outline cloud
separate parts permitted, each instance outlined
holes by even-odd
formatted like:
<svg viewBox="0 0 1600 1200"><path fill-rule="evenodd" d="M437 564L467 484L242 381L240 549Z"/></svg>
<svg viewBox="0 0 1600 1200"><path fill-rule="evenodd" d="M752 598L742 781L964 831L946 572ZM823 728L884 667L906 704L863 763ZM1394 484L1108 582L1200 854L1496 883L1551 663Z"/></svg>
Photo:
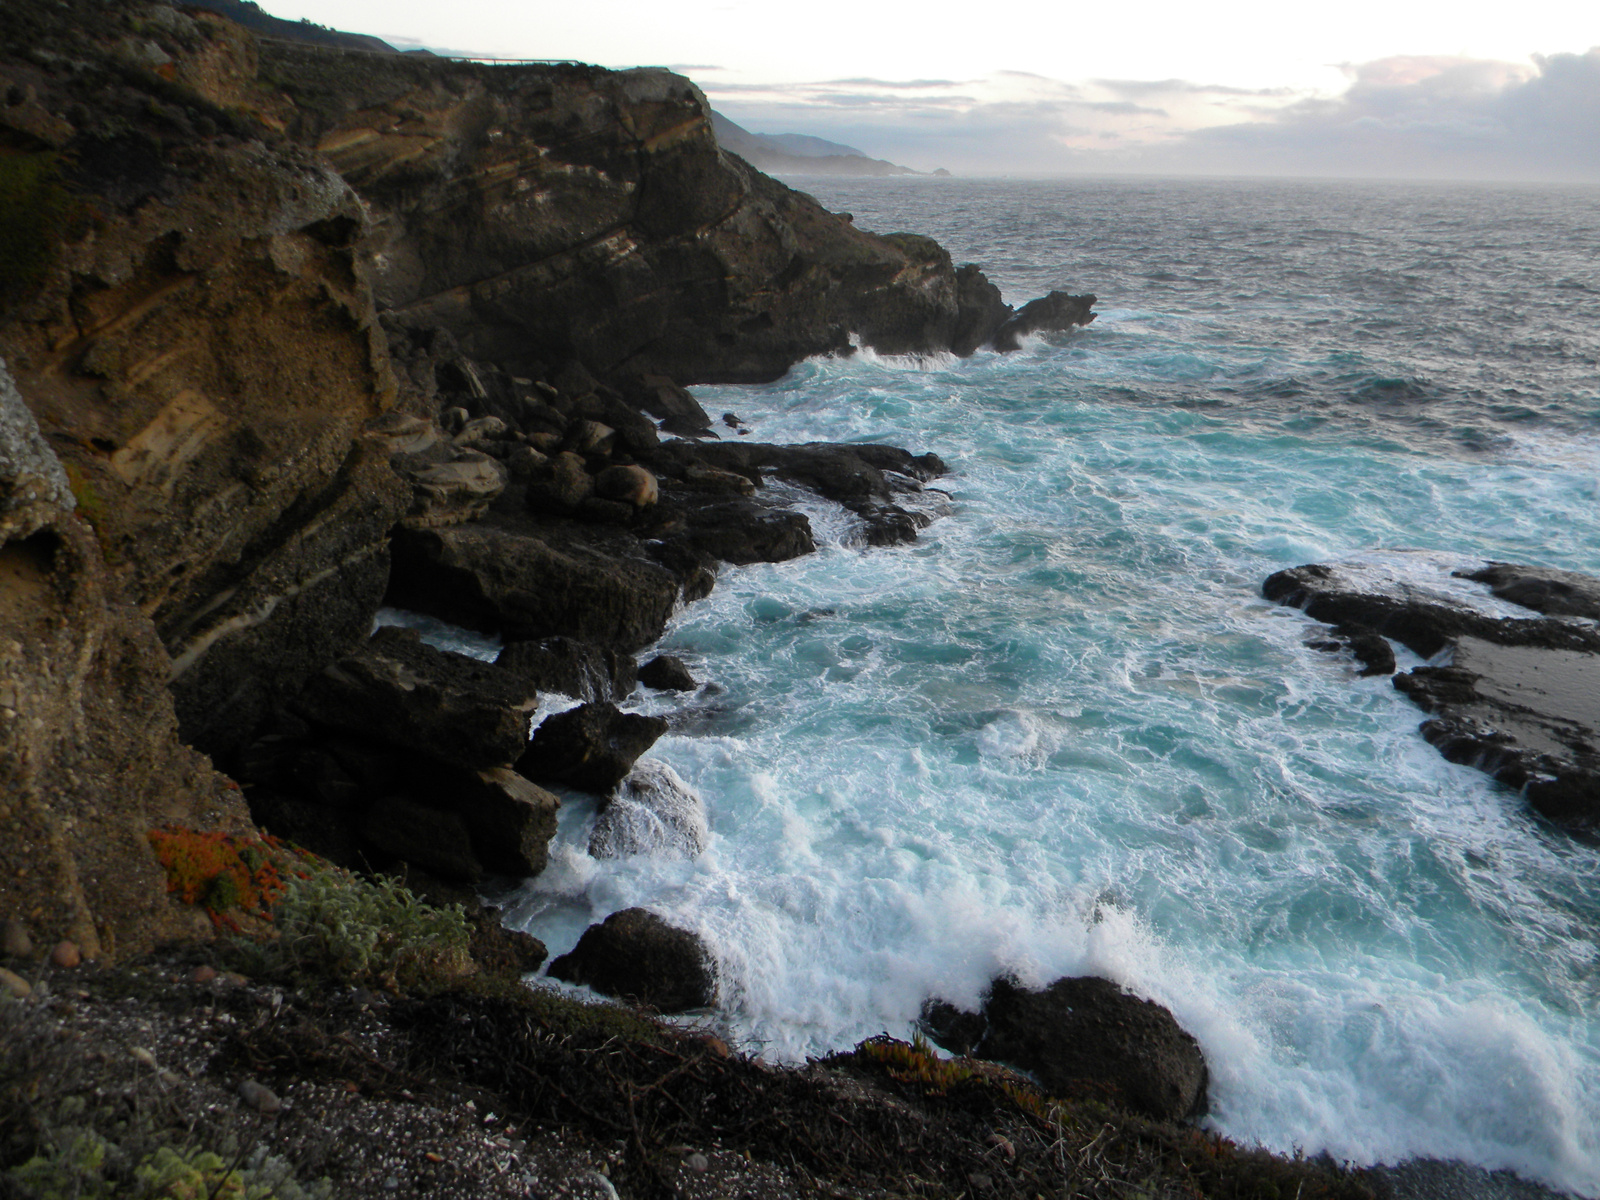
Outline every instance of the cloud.
<svg viewBox="0 0 1600 1200"><path fill-rule="evenodd" d="M1334 100L1308 100L1286 107L1271 118L1195 130L1157 156L1176 166L1205 160L1227 171L1500 180L1600 181L1600 47L1583 54L1556 54L1525 64L1450 58L1397 57L1353 67L1351 88Z"/></svg>
<svg viewBox="0 0 1600 1200"><path fill-rule="evenodd" d="M766 132L807 132L861 146L870 154L926 169L939 165L972 173L1035 173L1130 172L1600 181L1600 51L1599 47L1584 53L1552 54L1521 63L1439 56L1397 56L1343 67L1349 87L1333 97L1281 88L1247 89L1183 80L1096 79L1073 83L1020 72L1002 72L985 79L888 81L865 78L779 85L706 84L712 102L744 126Z"/></svg>

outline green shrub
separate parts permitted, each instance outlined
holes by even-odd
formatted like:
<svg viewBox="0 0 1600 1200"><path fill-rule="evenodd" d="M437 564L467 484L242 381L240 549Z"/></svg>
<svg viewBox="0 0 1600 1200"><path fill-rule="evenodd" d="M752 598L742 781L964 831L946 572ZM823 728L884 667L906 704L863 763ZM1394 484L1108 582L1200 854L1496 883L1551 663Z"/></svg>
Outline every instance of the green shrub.
<svg viewBox="0 0 1600 1200"><path fill-rule="evenodd" d="M390 986L446 983L465 977L474 971L469 952L470 926L461 905L432 908L394 880L381 877L373 882L329 865L310 872L303 878L290 878L272 913L276 936L264 941L237 942L249 965L261 973L327 977L350 982L369 982Z"/></svg>

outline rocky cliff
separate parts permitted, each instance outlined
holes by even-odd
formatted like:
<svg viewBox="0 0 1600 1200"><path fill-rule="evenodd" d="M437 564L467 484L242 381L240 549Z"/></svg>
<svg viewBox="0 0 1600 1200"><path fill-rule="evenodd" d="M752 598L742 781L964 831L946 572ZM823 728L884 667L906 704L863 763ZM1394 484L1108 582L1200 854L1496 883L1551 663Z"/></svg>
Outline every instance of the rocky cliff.
<svg viewBox="0 0 1600 1200"><path fill-rule="evenodd" d="M630 652L656 638L676 602L706 594L719 563L787 558L812 548L806 518L763 501L759 485L777 475L850 506L873 543L909 540L928 514L907 502L943 465L887 448L706 446L710 422L682 382L772 379L801 357L865 343L889 352L967 352L1011 333L1088 321L1088 297L1014 315L988 280L923 237L870 235L721 151L702 95L671 73L568 66L497 67L261 41L214 13L153 2L110 9L95 0L24 0L0 24L0 352L8 364L4 486L10 495L0 592L6 817L17 832L3 852L7 913L32 914L28 894L51 897L37 929L108 949L149 944L160 894L141 832L163 821L226 826L244 819L236 795L190 745L244 782L256 814L351 860L429 862L461 882L508 862L537 870L555 803L517 742L462 763L394 730L459 714L449 697L505 692L509 728L549 679L525 675L527 662L609 663L612 679L633 678ZM366 641L383 597L523 641L502 688L392 639Z"/></svg>
<svg viewBox="0 0 1600 1200"><path fill-rule="evenodd" d="M286 126L300 142L319 151L370 203L378 224L368 257L379 302L408 324L446 326L469 354L530 375L574 357L606 380L661 372L683 382L771 380L805 355L848 349L852 333L882 351L972 350L986 341L1009 312L979 273L957 274L946 252L929 239L871 235L719 149L706 100L688 80L658 69L617 72L578 66L495 67L370 55L340 55L278 43L264 50L262 72L293 106Z"/></svg>

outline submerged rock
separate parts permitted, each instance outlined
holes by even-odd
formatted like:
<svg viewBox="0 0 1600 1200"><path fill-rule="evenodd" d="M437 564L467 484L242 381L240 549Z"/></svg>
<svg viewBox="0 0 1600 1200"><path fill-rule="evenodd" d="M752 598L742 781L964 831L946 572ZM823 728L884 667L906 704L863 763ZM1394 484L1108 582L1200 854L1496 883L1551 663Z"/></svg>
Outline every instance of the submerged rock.
<svg viewBox="0 0 1600 1200"><path fill-rule="evenodd" d="M618 792L601 813L589 840L588 853L595 858L620 857L635 854L674 854L691 858L703 852L710 836L703 799L671 767L663 763L644 761L622 783Z"/></svg>
<svg viewBox="0 0 1600 1200"><path fill-rule="evenodd" d="M565 982L590 986L597 991L669 1013L709 1006L715 1002L715 980L709 954L698 935L672 926L664 918L638 907L611 914L604 922L589 927L571 952L552 961L547 974Z"/></svg>

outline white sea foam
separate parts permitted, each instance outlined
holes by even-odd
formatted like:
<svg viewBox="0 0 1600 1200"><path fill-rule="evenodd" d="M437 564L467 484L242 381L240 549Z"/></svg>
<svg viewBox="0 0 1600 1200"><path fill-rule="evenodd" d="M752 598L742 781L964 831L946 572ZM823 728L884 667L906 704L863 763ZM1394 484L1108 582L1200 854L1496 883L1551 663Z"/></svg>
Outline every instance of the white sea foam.
<svg viewBox="0 0 1600 1200"><path fill-rule="evenodd" d="M1031 339L1019 354L908 361L870 355L811 361L764 389L699 389L708 408L737 410L768 441L883 440L945 457L955 504L910 547L864 548L847 511L797 490L781 493L813 520L822 550L799 561L725 570L712 597L679 613L663 644L722 691L637 703L691 711L650 753L705 801L709 835L704 853L592 859L593 802L569 796L548 871L516 895L517 914L560 954L590 920L641 903L702 934L718 960L727 1033L781 1061L832 1050L883 1030L905 1036L930 995L972 1006L998 971L1042 983L1060 974L1098 972L1169 1006L1202 1043L1212 1067L1212 1125L1233 1137L1360 1162L1453 1156L1590 1194L1600 1193L1600 1034L1589 1020L1600 967L1600 886L1590 849L1533 820L1521 800L1476 771L1447 763L1417 735L1421 714L1385 680L1305 645L1316 623L1258 597L1268 573L1314 560L1437 593L1496 615L1527 615L1451 572L1494 558L1600 572L1595 437L1530 420L1497 426L1485 373L1523 368L1533 350L1498 366L1434 349L1478 309L1391 286L1378 235L1304 250L1301 192L1267 234L1240 233L1231 264L1190 263L1183 212L1126 233L1124 208L1108 207L1092 241L1044 218L994 253L1019 266L1011 295L1071 283L1042 257L1056 246L1130 292L1084 332ZM1229 283L1248 299L1222 304L1195 283L1200 268L1261 274ZM1359 331L1378 310L1410 335L1415 361L1378 360L1402 335ZM931 211L892 219L971 249ZM901 195L876 181L844 205L864 221L875 195ZM1580 359L1598 335L1570 322L1560 329ZM1543 357L1558 389L1578 368ZM1503 330L1485 328L1473 345L1500 346ZM1237 210L1239 222L1268 221L1257 204ZM1379 220L1365 199L1348 220ZM1121 190L1122 206L1160 201ZM1471 302L1495 284L1473 276Z"/></svg>

